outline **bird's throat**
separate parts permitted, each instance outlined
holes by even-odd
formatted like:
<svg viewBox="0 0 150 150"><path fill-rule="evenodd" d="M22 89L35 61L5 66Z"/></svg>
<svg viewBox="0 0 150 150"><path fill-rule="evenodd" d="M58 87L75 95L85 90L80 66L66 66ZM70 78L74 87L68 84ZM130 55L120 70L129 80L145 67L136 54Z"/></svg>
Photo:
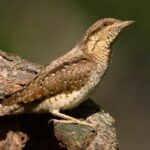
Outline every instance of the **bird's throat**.
<svg viewBox="0 0 150 150"><path fill-rule="evenodd" d="M99 62L107 63L111 52L110 51L109 47L108 47L106 42L105 41L95 40L91 40L87 42L87 52L88 54L93 56L93 59L94 57L96 61L101 61Z"/></svg>

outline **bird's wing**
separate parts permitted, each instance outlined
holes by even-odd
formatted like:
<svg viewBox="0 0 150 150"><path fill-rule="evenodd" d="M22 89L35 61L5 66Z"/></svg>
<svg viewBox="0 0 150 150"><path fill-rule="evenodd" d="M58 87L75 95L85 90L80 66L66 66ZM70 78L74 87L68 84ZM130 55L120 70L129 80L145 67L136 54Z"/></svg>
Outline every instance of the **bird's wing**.
<svg viewBox="0 0 150 150"><path fill-rule="evenodd" d="M80 59L76 59L73 61L69 61L55 67L48 72L44 73L46 72L43 71L33 80L26 86L22 90L18 91L2 101L2 104L7 106L15 104L22 102L24 103L28 103L37 100L41 100L46 98L51 97L63 92L70 92L74 90L78 90L83 86L85 85L89 78L91 74L91 72L94 68L95 66L93 61L88 59L82 58L78 58Z"/></svg>

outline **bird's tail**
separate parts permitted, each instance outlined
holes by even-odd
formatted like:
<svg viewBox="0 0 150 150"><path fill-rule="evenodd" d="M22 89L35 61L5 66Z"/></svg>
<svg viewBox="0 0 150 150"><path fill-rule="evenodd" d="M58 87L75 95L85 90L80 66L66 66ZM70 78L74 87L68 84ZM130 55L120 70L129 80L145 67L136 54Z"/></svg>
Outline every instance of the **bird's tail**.
<svg viewBox="0 0 150 150"><path fill-rule="evenodd" d="M3 116L17 114L21 114L24 110L23 109L25 108L18 106L20 105L15 104L10 106L3 106L1 103L0 105L0 116Z"/></svg>

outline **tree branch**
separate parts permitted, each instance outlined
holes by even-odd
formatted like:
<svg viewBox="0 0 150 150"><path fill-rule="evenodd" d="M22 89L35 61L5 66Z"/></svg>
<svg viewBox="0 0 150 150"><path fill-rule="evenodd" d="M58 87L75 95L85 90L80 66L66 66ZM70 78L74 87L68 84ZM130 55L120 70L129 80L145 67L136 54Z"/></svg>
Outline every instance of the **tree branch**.
<svg viewBox="0 0 150 150"><path fill-rule="evenodd" d="M0 141L0 150L21 150L25 145L25 144L28 140L28 136L25 134L21 132L13 132L12 131L8 132L8 133L5 140Z"/></svg>

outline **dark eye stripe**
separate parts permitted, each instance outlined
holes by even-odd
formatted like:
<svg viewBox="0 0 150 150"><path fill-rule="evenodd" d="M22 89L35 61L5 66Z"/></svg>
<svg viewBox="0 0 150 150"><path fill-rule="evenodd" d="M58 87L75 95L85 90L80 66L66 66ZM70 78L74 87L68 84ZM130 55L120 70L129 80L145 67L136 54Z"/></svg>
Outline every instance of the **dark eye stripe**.
<svg viewBox="0 0 150 150"><path fill-rule="evenodd" d="M114 23L115 22L110 21L106 21L101 25L104 27L108 26Z"/></svg>

